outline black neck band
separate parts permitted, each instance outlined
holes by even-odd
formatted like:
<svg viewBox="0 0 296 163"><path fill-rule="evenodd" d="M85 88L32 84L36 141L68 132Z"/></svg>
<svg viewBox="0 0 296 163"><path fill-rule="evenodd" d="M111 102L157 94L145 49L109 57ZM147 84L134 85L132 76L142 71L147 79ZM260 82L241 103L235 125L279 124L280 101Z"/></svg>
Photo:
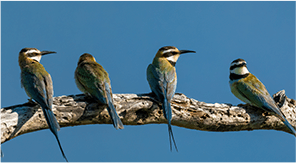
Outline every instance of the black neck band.
<svg viewBox="0 0 296 163"><path fill-rule="evenodd" d="M177 62L175 62L168 60L171 65L175 67L176 63Z"/></svg>
<svg viewBox="0 0 296 163"><path fill-rule="evenodd" d="M230 73L230 77L229 75L230 80L235 80L247 77L249 74L249 73L243 75L233 74L235 73Z"/></svg>

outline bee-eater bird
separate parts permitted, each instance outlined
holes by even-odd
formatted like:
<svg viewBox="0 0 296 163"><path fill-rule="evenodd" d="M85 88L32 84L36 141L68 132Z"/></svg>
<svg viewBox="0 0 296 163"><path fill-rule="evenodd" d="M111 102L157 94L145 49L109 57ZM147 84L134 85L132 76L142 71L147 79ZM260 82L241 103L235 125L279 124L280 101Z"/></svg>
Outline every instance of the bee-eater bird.
<svg viewBox="0 0 296 163"><path fill-rule="evenodd" d="M166 46L159 49L154 58L152 64L149 65L147 69L147 79L153 94L155 95L157 100L162 104L162 108L164 116L168 122L168 128L170 144L170 149L172 152L172 140L173 140L176 151L178 151L174 138L171 125L172 113L171 106L170 102L175 93L177 83L177 79L175 65L180 55L186 53L195 53L195 51L185 50L179 50L175 47L171 46Z"/></svg>
<svg viewBox="0 0 296 163"><path fill-rule="evenodd" d="M39 63L42 56L47 54L56 53L52 51L41 51L35 48L23 48L19 54L19 65L21 69L21 83L25 90L27 94L30 98L35 100L41 107L43 111L45 118L49 128L56 138L61 151L63 156L68 163L68 161L64 153L61 145L59 140L57 131L59 131L60 127L58 123L52 110L53 100L53 89L52 80L50 75L45 69L42 64Z"/></svg>
<svg viewBox="0 0 296 163"><path fill-rule="evenodd" d="M282 112L275 103L273 99L270 95L265 87L254 75L249 72L246 65L246 61L242 59L236 59L231 63L230 70L230 77L229 75L230 81L229 80L231 91L231 92L238 98L244 102L252 105L262 109L274 115L280 119L289 129L295 136L296 134L295 130L287 120Z"/></svg>
<svg viewBox="0 0 296 163"><path fill-rule="evenodd" d="M78 88L84 93L94 98L98 103L106 105L110 116L114 126L117 129L123 129L124 127L119 117L113 104L113 100L111 86L109 76L108 74L101 65L97 63L95 59L91 54L85 53L84 54L80 56L77 67L75 71L75 81Z"/></svg>

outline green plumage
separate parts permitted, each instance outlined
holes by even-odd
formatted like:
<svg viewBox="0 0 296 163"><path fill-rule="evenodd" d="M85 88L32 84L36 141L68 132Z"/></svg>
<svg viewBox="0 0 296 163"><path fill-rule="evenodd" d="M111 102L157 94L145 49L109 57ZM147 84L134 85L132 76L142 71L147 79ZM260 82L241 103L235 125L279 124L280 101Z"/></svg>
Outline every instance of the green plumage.
<svg viewBox="0 0 296 163"><path fill-rule="evenodd" d="M285 116L275 103L273 99L268 92L264 85L252 74L247 70L246 63L243 59L237 59L231 63L230 70L230 83L231 91L236 97L245 102L252 105L262 109L278 117L289 129L296 136L296 132L292 125L288 122Z"/></svg>
<svg viewBox="0 0 296 163"><path fill-rule="evenodd" d="M22 87L24 87L26 92L28 96L32 98L36 96L36 97L45 99L46 105L46 106L51 108L52 103L48 100L51 100L53 96L53 91L52 80L50 75L45 69L42 64L36 61L23 67L21 73L21 81ZM43 103L43 100L39 102ZM34 85L31 84L34 83Z"/></svg>
<svg viewBox="0 0 296 163"><path fill-rule="evenodd" d="M92 55L85 53L80 58L75 73L75 81L77 86L81 91L97 100L98 103L104 104L108 106L107 109L108 111L114 126L117 130L118 128L122 129L124 128L122 123L119 117L113 104L112 91L109 76L108 74L101 65L96 62Z"/></svg>
<svg viewBox="0 0 296 163"><path fill-rule="evenodd" d="M256 106L274 114L283 115L274 102L274 101L263 84L252 74L251 73L246 77L241 79L235 82L231 85L231 90L234 95L241 100L245 102ZM273 109L269 108L272 107ZM265 107L268 106L270 107Z"/></svg>
<svg viewBox="0 0 296 163"><path fill-rule="evenodd" d="M170 102L175 93L177 83L177 79L175 67L164 57L155 57L152 63L148 66L147 71L147 79L150 87L152 91L156 96L157 100L162 103L162 108L164 116L167 119L168 123L168 128L170 143L170 148L172 151L172 140L173 142L175 147L178 152L178 150L174 138L171 123L172 115L171 106Z"/></svg>
<svg viewBox="0 0 296 163"><path fill-rule="evenodd" d="M156 94L161 101L162 99L163 101L164 95L169 102L170 102L175 92L177 83L177 78L176 71L175 67L170 64L165 58L155 58L152 63L148 66L147 71L147 79L151 88L151 90L157 92Z"/></svg>
<svg viewBox="0 0 296 163"><path fill-rule="evenodd" d="M107 73L100 64L99 64L95 62L84 62L86 63L81 63L77 68L75 77L78 88L83 92L100 99L98 100L104 104L108 104L108 101L105 89L109 89L111 90L110 81ZM110 87L106 88L105 82L106 83L108 83ZM112 92L109 93L112 95Z"/></svg>
<svg viewBox="0 0 296 163"><path fill-rule="evenodd" d="M36 101L40 105L42 109L47 123L49 128L56 138L62 154L66 161L68 161L64 153L60 142L58 136L58 132L60 129L59 125L52 110L53 100L53 89L52 80L50 75L45 69L42 64L38 63L42 55L51 54L56 52L48 51L40 51L35 48L23 48L19 54L19 63L21 70L21 83L25 90L28 96Z"/></svg>

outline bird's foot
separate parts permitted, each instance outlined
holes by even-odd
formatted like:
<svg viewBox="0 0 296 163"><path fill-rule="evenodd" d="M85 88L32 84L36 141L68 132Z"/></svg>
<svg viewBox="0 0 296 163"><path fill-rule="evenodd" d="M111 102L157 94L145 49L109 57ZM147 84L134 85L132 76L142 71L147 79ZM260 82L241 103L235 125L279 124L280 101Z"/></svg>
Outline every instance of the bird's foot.
<svg viewBox="0 0 296 163"><path fill-rule="evenodd" d="M37 103L36 102L32 100L32 98L31 98L29 99L28 100L27 105L32 106L36 105Z"/></svg>

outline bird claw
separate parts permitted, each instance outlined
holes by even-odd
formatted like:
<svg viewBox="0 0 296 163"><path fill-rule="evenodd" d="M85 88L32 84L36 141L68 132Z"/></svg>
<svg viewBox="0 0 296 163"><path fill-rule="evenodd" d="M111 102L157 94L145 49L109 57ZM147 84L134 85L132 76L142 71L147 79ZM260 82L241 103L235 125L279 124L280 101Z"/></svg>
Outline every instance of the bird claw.
<svg viewBox="0 0 296 163"><path fill-rule="evenodd" d="M28 99L28 100L27 104L32 105L36 105L37 103L36 102L31 99L33 98Z"/></svg>

